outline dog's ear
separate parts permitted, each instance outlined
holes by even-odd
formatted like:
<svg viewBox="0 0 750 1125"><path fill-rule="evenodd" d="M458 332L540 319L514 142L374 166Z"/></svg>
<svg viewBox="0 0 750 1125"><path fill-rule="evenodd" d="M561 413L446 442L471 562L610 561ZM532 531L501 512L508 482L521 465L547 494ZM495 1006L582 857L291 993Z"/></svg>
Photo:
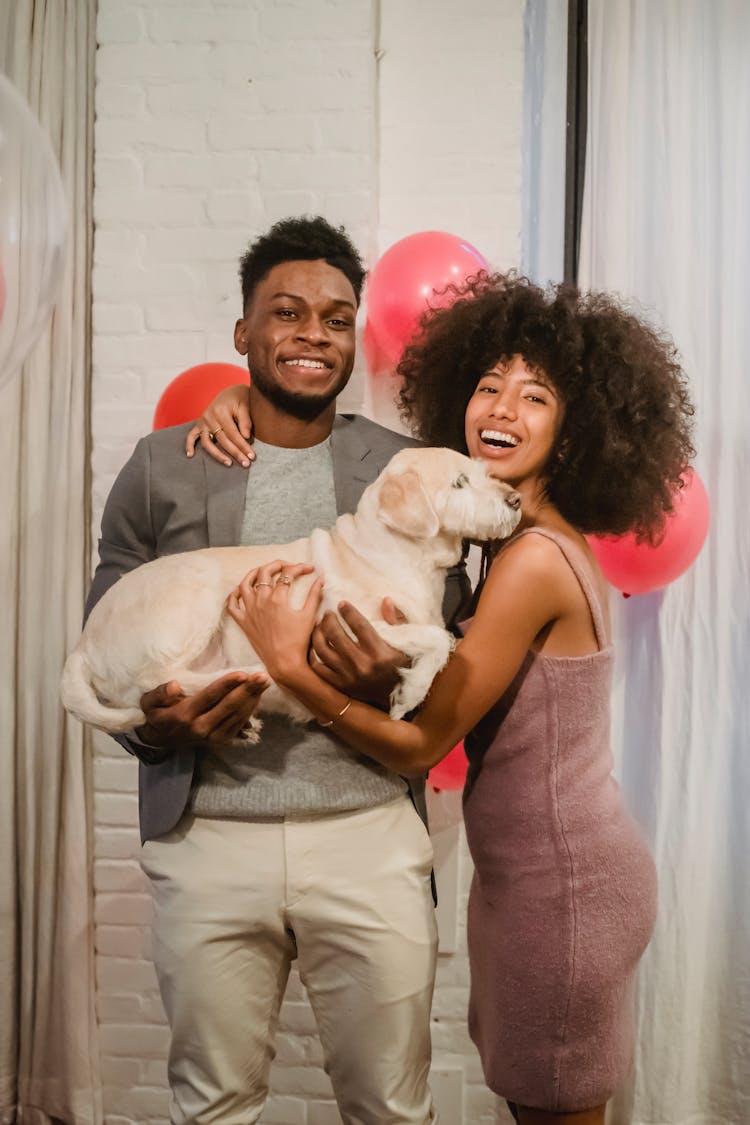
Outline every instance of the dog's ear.
<svg viewBox="0 0 750 1125"><path fill-rule="evenodd" d="M416 538L426 538L436 535L440 529L439 519L425 490L419 475L414 469L408 469L403 472L387 476L380 489L378 499L378 512L386 526Z"/></svg>

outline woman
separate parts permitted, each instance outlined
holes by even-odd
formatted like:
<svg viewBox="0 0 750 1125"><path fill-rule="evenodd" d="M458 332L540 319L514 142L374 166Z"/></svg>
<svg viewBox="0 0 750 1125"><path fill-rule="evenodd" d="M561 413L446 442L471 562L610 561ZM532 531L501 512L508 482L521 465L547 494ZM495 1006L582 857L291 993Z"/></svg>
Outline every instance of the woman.
<svg viewBox="0 0 750 1125"><path fill-rule="evenodd" d="M488 562L473 618L420 713L410 722L397 722L372 707L352 700L318 677L308 662L309 641L320 599L320 579L315 582L301 611L289 610L288 583L307 569L278 562L250 573L229 599L228 610L245 631L272 676L351 746L404 775L419 774L434 766L465 734L470 766L463 811L475 870L469 902L468 935L471 972L470 1027L490 1087L508 1100L520 1125L603 1124L605 1103L627 1076L633 1054L633 975L653 929L656 904L655 867L639 830L627 812L611 772L609 701L612 660L606 612L606 584L582 533L658 535L692 451L690 439L691 402L671 347L612 300L561 287L547 294L520 277L481 276L460 291L451 307L426 314L419 339L407 350L399 369L403 377L402 408L427 444L452 446L480 459L521 494L523 518L515 535Z"/></svg>

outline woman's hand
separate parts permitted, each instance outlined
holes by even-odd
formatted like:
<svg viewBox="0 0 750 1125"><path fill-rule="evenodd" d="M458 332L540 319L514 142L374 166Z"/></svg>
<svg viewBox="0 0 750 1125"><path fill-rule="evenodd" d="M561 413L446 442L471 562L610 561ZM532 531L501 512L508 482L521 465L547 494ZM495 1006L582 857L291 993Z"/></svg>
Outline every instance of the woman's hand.
<svg viewBox="0 0 750 1125"><path fill-rule="evenodd" d="M300 671L308 672L307 660L311 634L316 622L322 596L323 580L320 576L313 582L301 607L296 610L289 605L289 592L295 579L313 572L314 568L307 564L291 564L277 560L249 572L227 599L227 610L246 635L272 678L283 686Z"/></svg>
<svg viewBox="0 0 750 1125"><path fill-rule="evenodd" d="M252 435L252 422L249 410L249 390L246 384L238 384L224 389L211 403L189 431L186 441L186 456L193 457L197 441L214 460L231 467L232 460L246 468L256 458L250 442Z"/></svg>

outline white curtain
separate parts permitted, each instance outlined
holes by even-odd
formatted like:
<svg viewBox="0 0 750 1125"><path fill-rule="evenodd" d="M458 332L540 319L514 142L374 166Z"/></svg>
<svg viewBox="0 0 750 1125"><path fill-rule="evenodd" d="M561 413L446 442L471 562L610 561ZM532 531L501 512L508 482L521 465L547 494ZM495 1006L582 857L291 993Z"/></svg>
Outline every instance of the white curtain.
<svg viewBox="0 0 750 1125"><path fill-rule="evenodd" d="M94 0L0 0L0 66L26 99L48 133L59 162L71 213L71 243L61 293L51 324L29 358L21 378L14 378L0 393L4 463L0 533L0 707L2 774L0 789L0 1119L1 1123L88 1125L101 1121L93 992L93 943L86 756L81 726L66 719L59 704L57 685L63 659L79 632L87 570L89 511L87 472L90 331L89 327L93 117Z"/></svg>
<svg viewBox="0 0 750 1125"><path fill-rule="evenodd" d="M564 268L567 63L567 0L526 0L524 15L524 47L522 233L522 271L540 284L562 280Z"/></svg>
<svg viewBox="0 0 750 1125"><path fill-rule="evenodd" d="M746 0L589 0L588 130L580 282L583 287L613 290L635 300L674 337L691 379L696 407L697 469L706 486L712 507L710 535L695 566L663 592L617 601L616 751L627 798L650 834L660 873L660 910L656 933L640 974L640 1030L635 1087L614 1107L613 1120L641 1125L739 1125L750 1121L750 836L747 811L750 789L750 348L750 5Z"/></svg>

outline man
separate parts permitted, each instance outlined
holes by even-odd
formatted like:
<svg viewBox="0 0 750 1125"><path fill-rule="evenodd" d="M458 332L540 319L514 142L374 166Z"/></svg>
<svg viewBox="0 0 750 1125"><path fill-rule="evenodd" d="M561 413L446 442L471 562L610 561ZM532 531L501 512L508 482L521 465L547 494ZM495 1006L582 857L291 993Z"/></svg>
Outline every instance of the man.
<svg viewBox="0 0 750 1125"><path fill-rule="evenodd" d="M140 813L144 869L151 879L154 899L154 959L172 1035L169 1063L173 1123L244 1125L258 1120L264 1104L278 1013L292 960L296 957L312 1006L340 1112L346 1125L424 1124L435 1119L427 1082L430 1058L429 1014L434 978L437 935L431 897L431 845L404 780L344 747L330 730L266 716L261 744L249 747L237 737L264 687L264 678L237 674L223 677L195 696L185 697L177 683L162 685L142 698L146 725L119 741L140 758ZM361 259L345 234L318 218L283 220L255 242L242 260L243 316L235 326L235 346L248 360L256 458L250 467L227 470L202 454L187 463L183 453L188 427L177 427L142 438L112 489L103 517L100 558L87 608L124 572L159 555L201 547L291 541L351 510L396 450L411 442L358 416L335 416L335 399L351 376L355 349L355 321L364 275ZM373 632L354 619L364 646L373 644L371 671L392 659L392 651L372 641ZM454 575L451 584L460 597L465 591L465 576Z"/></svg>

